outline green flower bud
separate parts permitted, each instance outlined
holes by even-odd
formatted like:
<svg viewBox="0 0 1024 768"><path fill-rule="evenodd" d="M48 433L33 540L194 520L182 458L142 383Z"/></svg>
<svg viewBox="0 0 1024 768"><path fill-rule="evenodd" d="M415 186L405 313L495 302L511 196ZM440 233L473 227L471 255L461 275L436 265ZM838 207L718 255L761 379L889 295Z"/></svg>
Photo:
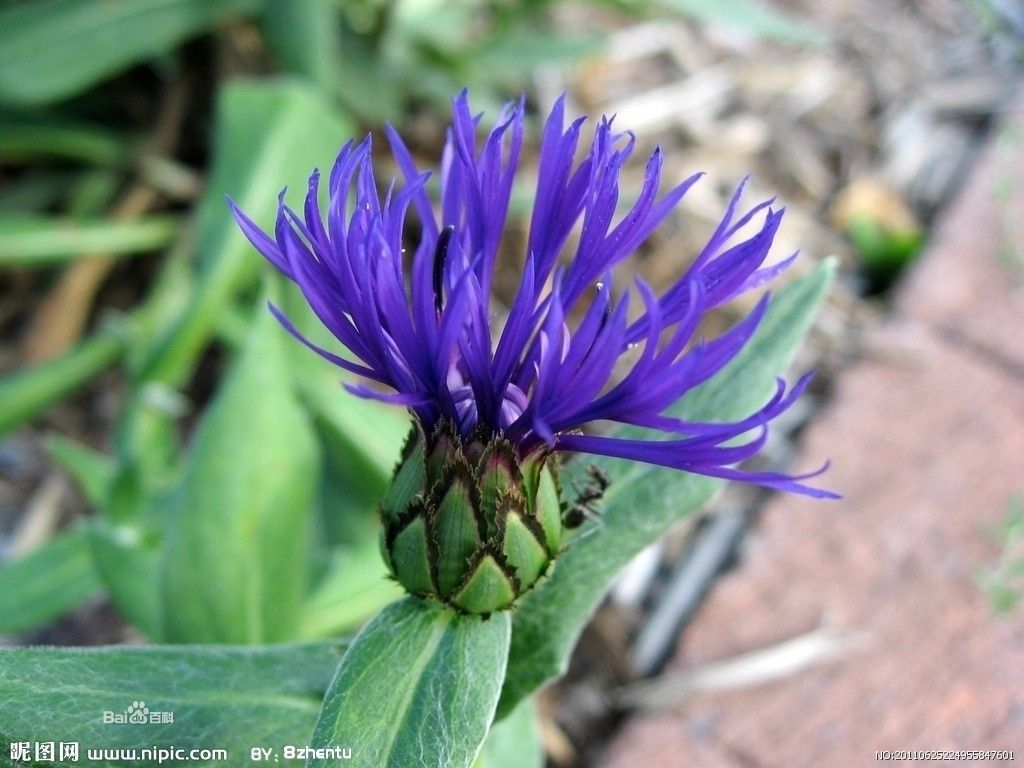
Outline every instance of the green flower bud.
<svg viewBox="0 0 1024 768"><path fill-rule="evenodd" d="M417 425L410 435L381 508L383 521L382 550L392 574L409 593L437 599L467 614L487 614L509 608L549 570L559 550L562 528L560 500L556 481L543 456L520 465L513 445L503 437L490 435L463 441L450 425L443 425L428 439Z"/></svg>

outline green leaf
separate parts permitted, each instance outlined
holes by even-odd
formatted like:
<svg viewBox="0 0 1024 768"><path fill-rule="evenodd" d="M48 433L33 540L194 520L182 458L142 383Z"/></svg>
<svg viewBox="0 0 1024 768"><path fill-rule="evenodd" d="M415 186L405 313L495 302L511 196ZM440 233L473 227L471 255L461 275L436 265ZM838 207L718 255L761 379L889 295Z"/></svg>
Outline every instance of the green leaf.
<svg viewBox="0 0 1024 768"><path fill-rule="evenodd" d="M331 544L353 544L370 537L376 542L380 523L376 509L388 487L410 424L408 413L402 409L356 397L342 389L342 382L355 382L356 378L329 363L300 344L290 343L288 349L290 364L302 403L314 416L324 455L324 484L321 497L322 515L325 540ZM279 277L275 282L282 293L281 307L304 335L315 343L344 356L349 354L315 316L296 287Z"/></svg>
<svg viewBox="0 0 1024 768"><path fill-rule="evenodd" d="M0 380L0 436L36 416L50 405L71 393L115 362L123 352L124 330L112 324L97 332L74 348L59 357L13 373Z"/></svg>
<svg viewBox="0 0 1024 768"><path fill-rule="evenodd" d="M200 424L189 453L185 473L173 503L163 567L164 634L169 641L263 643L296 637L308 570L310 521L320 459L311 426L292 396L284 345L290 341L275 320L260 307L246 346Z"/></svg>
<svg viewBox="0 0 1024 768"><path fill-rule="evenodd" d="M114 475L114 465L113 460L87 446L60 435L51 435L46 442L46 447L52 459L68 473L78 486L86 500L92 507L97 508L104 504L108 487Z"/></svg>
<svg viewBox="0 0 1024 768"><path fill-rule="evenodd" d="M163 495L181 475L181 437L177 422L187 409L183 397L171 388L156 382L145 382L130 393L121 411L115 433L115 445L118 465L103 512L106 519L117 524L134 524L144 511L152 512L156 521L161 522L165 516L161 511L167 507L150 503Z"/></svg>
<svg viewBox="0 0 1024 768"><path fill-rule="evenodd" d="M77 220L61 217L17 214L0 216L0 267L57 264L88 254L127 255L148 253L162 248L171 242L178 234L180 223L178 216L155 214L132 221L92 220Z"/></svg>
<svg viewBox="0 0 1024 768"><path fill-rule="evenodd" d="M493 39L489 39L469 55L473 70L477 72L490 72L488 76L492 82L499 76L503 79L526 76L541 67L569 63L597 54L605 48L607 41L604 36L567 34L563 31L518 26Z"/></svg>
<svg viewBox="0 0 1024 768"><path fill-rule="evenodd" d="M84 759L88 748L137 747L219 748L228 750L229 765L248 764L251 747L307 744L324 691L343 651L342 642L268 648L198 647L20 648L0 649L0 742L5 745L0 761L8 757L6 744L13 741L80 742L79 759ZM150 712L168 712L173 714L173 725L103 723L105 711L122 714L136 701L143 702ZM156 765L155 759L131 764ZM72 766L79 764L64 761L54 764Z"/></svg>
<svg viewBox="0 0 1024 768"><path fill-rule="evenodd" d="M872 288L881 289L889 286L902 270L916 258L924 244L925 236L923 232L915 228L901 230L892 228L868 216L861 215L853 218L847 226L847 233L855 250L855 254L862 269L872 282Z"/></svg>
<svg viewBox="0 0 1024 768"><path fill-rule="evenodd" d="M541 742L533 700L529 698L519 703L509 715L492 726L474 768L543 768L545 761L545 753Z"/></svg>
<svg viewBox="0 0 1024 768"><path fill-rule="evenodd" d="M97 521L89 530L89 542L95 567L115 606L134 627L151 639L161 639L160 592L160 536L140 525L120 525Z"/></svg>
<svg viewBox="0 0 1024 768"><path fill-rule="evenodd" d="M72 393L113 364L125 354L151 348L156 328L166 324L166 316L173 309L178 317L183 298L189 295L189 285L182 269L182 254L175 246L163 260L155 287L142 306L127 317L119 317L103 323L102 327L75 347L59 357L13 373L0 380L0 436L35 417L51 405ZM130 360L134 370L143 364Z"/></svg>
<svg viewBox="0 0 1024 768"><path fill-rule="evenodd" d="M57 535L37 548L17 559L0 565L0 634L9 634L33 629L59 618L101 592L101 585L93 565L84 527L74 527Z"/></svg>
<svg viewBox="0 0 1024 768"><path fill-rule="evenodd" d="M340 632L356 628L363 622L380 611L387 604L401 597L405 593L391 577L380 555L377 535L353 546L346 547L337 552L327 572L307 598L303 607L301 637L308 639L316 639L333 636Z"/></svg>
<svg viewBox="0 0 1024 768"><path fill-rule="evenodd" d="M321 498L323 527L327 542L350 544L370 536L375 542L380 523L376 510L388 486L410 425L408 414L401 409L360 399L342 389L341 381L351 381L350 376L334 368L304 347L289 342L292 367L301 401L314 418L323 451L324 485Z"/></svg>
<svg viewBox="0 0 1024 768"><path fill-rule="evenodd" d="M391 468L396 463L401 446L401 440L395 443L383 438L389 431L389 421L382 419L381 428L367 443L359 444L359 437L372 422L360 402L352 402L355 398L347 392L337 391L334 396L339 402L328 406L336 413L349 408L348 418L358 420L351 430L343 430L341 421L333 422L312 407L309 399L302 397L303 402L314 418L323 454L321 487L318 502L319 527L322 543L327 547L360 545L363 540L376 541L381 527L377 508L388 486L381 458L392 459ZM370 446L379 442L383 445L375 455L370 455Z"/></svg>
<svg viewBox="0 0 1024 768"><path fill-rule="evenodd" d="M84 225L96 225L102 228L114 224L138 222L120 222L99 218L108 207L112 205L116 194L125 182L122 176L117 170L102 168L85 170L77 177L69 190L68 198L62 211L68 218L38 217L34 221L30 219L31 231L44 231L53 226L62 232L65 227L78 228ZM116 228L112 237L117 238L127 233L133 238L145 233L146 227L136 230ZM165 217L158 217L142 220L146 226L152 226L153 222ZM103 243L96 249L102 252ZM77 243L70 248L79 248ZM173 239L173 234L168 240Z"/></svg>
<svg viewBox="0 0 1024 768"><path fill-rule="evenodd" d="M664 534L675 523L708 501L722 483L702 476L647 465L587 456L566 465L566 487L571 487L573 475L594 463L612 477L599 522L584 535L576 538L556 562L551 577L521 599L514 617L508 676L499 712L506 713L545 681L563 672L581 630L618 574L634 555ZM671 412L684 418L701 421L725 421L744 417L767 401L777 376L785 370L810 325L830 283L835 264L826 263L783 288L773 300L759 329L743 351L719 374L683 398Z"/></svg>
<svg viewBox="0 0 1024 768"><path fill-rule="evenodd" d="M115 166L125 161L131 150L131 143L124 137L90 125L14 113L0 112L0 157L6 162L25 160L34 160L40 157L54 157L103 166Z"/></svg>
<svg viewBox="0 0 1024 768"><path fill-rule="evenodd" d="M70 96L141 61L152 58L171 49L180 42L227 19L259 9L262 0L69 0L37 0L37 2L18 5L0 11L0 103L19 105L45 104Z"/></svg>
<svg viewBox="0 0 1024 768"><path fill-rule="evenodd" d="M382 768L408 768L412 766L444 766L448 768L467 768L473 763L491 723L505 668L509 636L509 614L496 614L487 619L458 615L434 603L408 597L389 606L361 631L344 657L326 698L312 737L312 747L348 746L360 764ZM350 765L339 760L310 760L306 766Z"/></svg>
<svg viewBox="0 0 1024 768"><path fill-rule="evenodd" d="M267 0L263 15L263 28L270 44L284 66L293 73L306 77L321 87L334 88L338 87L336 80L341 59L340 8L323 0Z"/></svg>
<svg viewBox="0 0 1024 768"><path fill-rule="evenodd" d="M103 511L105 519L119 525L135 525L146 512L158 512L167 507L150 503L162 497L180 475L182 457L180 420L188 410L188 400L173 387L158 381L145 381L138 373L151 354L157 338L169 324L177 318L194 290L194 277L189 262L191 244L188 237L179 239L161 260L159 272L142 308L132 314L135 332L124 362L131 386L115 425L114 444L117 467ZM155 514L156 523L162 523L162 515Z"/></svg>
<svg viewBox="0 0 1024 768"><path fill-rule="evenodd" d="M315 379L312 374L301 377L298 383L300 397L330 435L339 450L358 465L348 473L350 481L366 486L362 495L379 501L388 484L410 427L409 415L400 409L360 399L344 390L341 385L342 380L348 381L352 378L340 372L321 372ZM313 355L307 349L301 348L302 354Z"/></svg>
<svg viewBox="0 0 1024 768"><path fill-rule="evenodd" d="M363 27L367 18L366 10L357 3L344 4L330 3L341 8L343 25L339 39L340 52L326 81L317 80L321 89L337 99L349 113L357 116L367 123L379 124L402 113L409 96L409 85L418 79L435 74L421 68L413 75L395 64L390 42L386 40L374 40L374 32L361 29L357 31L352 24L346 24L344 16L361 17L358 24ZM388 38L389 34L384 27L392 27L385 19L393 10L382 6L370 12L377 17L372 21ZM308 62L301 63L293 59L289 66L301 66L309 75Z"/></svg>
<svg viewBox="0 0 1024 768"><path fill-rule="evenodd" d="M223 200L227 194L258 223L271 230L280 190L286 185L303 195L308 176L313 167L330 168L338 149L351 134L350 126L320 93L298 82L265 80L235 81L221 89L218 102L213 169L196 218L200 269L196 291L157 344L140 372L140 377L179 386L190 374L196 359L216 329L219 314L236 292L254 281L263 262L238 229Z"/></svg>
<svg viewBox="0 0 1024 768"><path fill-rule="evenodd" d="M53 169L35 165L6 180L0 190L0 210L12 213L34 213L67 205L69 193L80 179L80 173L65 168Z"/></svg>

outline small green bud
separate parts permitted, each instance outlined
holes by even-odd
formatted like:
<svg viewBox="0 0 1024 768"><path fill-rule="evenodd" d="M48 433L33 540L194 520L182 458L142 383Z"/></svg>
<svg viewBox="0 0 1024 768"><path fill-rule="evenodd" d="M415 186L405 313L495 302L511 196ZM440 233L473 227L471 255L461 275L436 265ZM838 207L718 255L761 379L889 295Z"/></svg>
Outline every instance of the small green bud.
<svg viewBox="0 0 1024 768"><path fill-rule="evenodd" d="M434 598L469 614L487 614L509 608L547 572L559 551L562 526L557 482L544 458L529 461L520 467L513 445L503 437L487 435L463 440L450 425L443 425L428 439L417 425L410 435L381 508L384 527L382 542L383 556L396 579L412 594Z"/></svg>

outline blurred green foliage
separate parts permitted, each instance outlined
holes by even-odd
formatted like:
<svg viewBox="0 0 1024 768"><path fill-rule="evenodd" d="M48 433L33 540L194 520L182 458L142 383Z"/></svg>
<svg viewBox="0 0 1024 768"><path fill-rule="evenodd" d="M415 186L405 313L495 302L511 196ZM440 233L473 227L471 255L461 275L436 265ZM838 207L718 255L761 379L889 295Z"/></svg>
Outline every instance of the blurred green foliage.
<svg viewBox="0 0 1024 768"><path fill-rule="evenodd" d="M375 506L388 482L409 422L399 410L343 395L339 371L287 339L264 307L270 295L317 344L335 345L294 289L267 269L237 230L223 200L228 194L260 224L271 224L281 184L302 191L310 169L329 167L338 148L357 131L444 110L452 95L468 85L478 106L488 109L527 88L537 71L599 52L603 35L553 23L559 0L0 0L0 275L33 292L19 308L58 298L61 312L76 313L86 334L68 332L72 345L0 379L0 437L35 421L56 405L116 366L117 415L86 442L52 432L45 436L50 457L75 481L92 512L25 555L0 564L0 635L29 631L103 596L128 620L153 642L259 644L319 639L352 631L401 595L380 560ZM309 733L340 652L331 644L259 650L233 648L111 649L92 654L9 652L0 720L42 738L94 738L96 712L121 685L155 705L173 700L178 740L230 733L228 744L252 744L252 733L301 744ZM818 31L750 0L714 4L676 0L592 0L631 19L676 14L740 28L747 34L802 44L822 42ZM572 616L539 617L548 634L523 652L503 706L510 710L559 666L590 611L585 605ZM488 640L491 674L440 653L413 678L405 668L390 669L395 686L372 685L377 699L411 690L403 706L420 713L424 669L464 691L483 673L496 702L506 655ZM526 698L495 728L476 765L488 768L537 768L543 761L532 703ZM809 297L758 359L773 375L818 300ZM117 309L93 298L110 269L138 294ZM601 573L584 579L579 604L598 599L615 569L592 558ZM55 717L47 694L57 685L80 692L62 703L64 722ZM80 307L64 304L63 286L93 280ZM636 542L657 532L625 521ZM385 655L394 638L385 632L371 660ZM462 695L438 699L454 711L465 708ZM675 517L689 508L662 492ZM45 736L36 725L59 722L63 731ZM802 290L823 289L822 271ZM321 738L334 733L322 717Z"/></svg>
<svg viewBox="0 0 1024 768"><path fill-rule="evenodd" d="M0 103L11 105L34 105L47 104L70 96L140 61L165 53L180 42L228 18L259 9L260 0L103 0L44 0L40 2L23 3L5 10L0 20Z"/></svg>
<svg viewBox="0 0 1024 768"><path fill-rule="evenodd" d="M227 213L223 197L230 195L261 223L272 220L281 183L301 189L311 168L328 166L359 120L371 125L406 114L415 104L441 103L467 82L495 95L539 65L592 51L592 42L552 36L543 20L548 4L402 2L398 3L258 0L46 0L0 6L0 166L7 169L0 185L0 270L53 269L84 256L107 258L165 252L140 303L129 312L101 317L90 336L59 356L0 378L0 434L18 428L120 361L126 382L108 456L65 437L51 438L51 455L74 479L97 514L0 570L0 633L30 630L105 592L129 620L154 640L189 642L262 642L323 636L352 628L400 593L385 575L377 550L374 511L407 428L401 412L343 396L337 371L284 339L259 298L261 281L311 334L324 333L292 290L271 280ZM186 118L201 123L189 145L161 153L151 147L167 129L153 110L183 83L212 93L212 110L199 100L184 106L175 129L187 135ZM238 351L193 430L186 429L190 387L211 349ZM118 193L136 182L155 187L164 199L136 215L118 216L113 206ZM255 31L261 46L250 60L221 72L210 60L242 49ZM210 171L191 171L181 157L205 157ZM190 174L201 176L204 194L189 199ZM534 42L518 56L514 39L527 33ZM203 42L185 51L180 46L199 35ZM185 452L182 434L195 431Z"/></svg>
<svg viewBox="0 0 1024 768"><path fill-rule="evenodd" d="M856 218L849 223L847 233L863 273L867 279L873 292L881 292L890 287L906 266L913 262L924 245L925 239L924 232L918 229L902 230L890 228L883 223L869 217L865 216Z"/></svg>
<svg viewBox="0 0 1024 768"><path fill-rule="evenodd" d="M36 292L78 277L76 269L90 261L128 269L122 258L160 254L131 264L139 298L130 308L78 307L89 334L58 354L0 378L0 437L32 421L115 365L120 367L119 413L102 438L104 453L56 433L47 437L51 456L76 482L95 513L20 560L0 565L0 633L14 633L38 626L103 593L152 640L184 642L262 642L321 637L353 628L398 595L377 553L375 505L388 480L408 424L401 411L343 395L338 371L293 343L270 321L262 298L273 293L302 330L327 346L333 343L292 288L275 279L239 234L223 202L227 194L260 223L270 224L281 184L301 190L312 167L329 167L339 146L360 129L445 107L452 94L469 85L477 105L489 108L528 86L538 69L573 62L602 49L602 35L552 23L560 0L38 0L0 3L0 273L32 276ZM670 12L737 25L759 36L810 42L813 30L746 0L713 7L681 0L595 0L613 12L636 18Z"/></svg>
<svg viewBox="0 0 1024 768"><path fill-rule="evenodd" d="M1005 517L992 533L991 538L1000 548L999 560L991 567L980 570L976 575L976 581L988 599L993 611L998 614L1010 613L1021 605L1024 600L1024 496L1017 495L1007 502Z"/></svg>

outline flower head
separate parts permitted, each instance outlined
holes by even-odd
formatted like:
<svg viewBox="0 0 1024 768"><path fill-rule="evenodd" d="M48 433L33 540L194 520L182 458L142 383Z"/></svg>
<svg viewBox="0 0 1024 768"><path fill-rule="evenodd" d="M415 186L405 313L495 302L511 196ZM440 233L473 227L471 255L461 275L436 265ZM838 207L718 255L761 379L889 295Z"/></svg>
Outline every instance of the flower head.
<svg viewBox="0 0 1024 768"><path fill-rule="evenodd" d="M614 131L611 118L598 121L590 146L576 163L584 118L565 124L564 99L557 100L542 131L535 197L520 283L502 324L495 321L491 290L524 135L523 103L506 105L482 144L477 139L478 121L464 92L453 101L453 118L440 164L440 199L436 209L426 189L429 173L421 173L395 129L386 129L391 150L404 178L381 195L371 165L371 138L343 146L328 180L329 206L322 212L318 204L319 172L311 175L302 216L281 202L272 237L231 204L239 226L256 249L300 288L313 311L355 359L344 358L307 341L278 309L270 307L290 333L334 364L379 385L347 384L351 393L406 407L414 414L428 455L443 432L467 448L500 440L524 467L554 452L583 452L627 459L819 497L834 495L802 483L808 477L738 470L734 465L756 454L765 442L769 423L798 398L809 381L805 375L789 391L781 380L775 394L760 410L734 423L698 423L665 414L683 394L713 376L743 348L764 316L768 300L765 296L746 318L716 339L695 340L704 313L773 278L794 260L763 266L784 213L769 200L740 213L741 184L702 251L673 285L659 295L641 279L634 280L640 311L630 315L630 291L613 296L612 271L641 245L678 204L700 173L660 194L663 159L659 148L648 158L640 192L624 214L618 216L620 171L635 149L633 135ZM602 420L660 431L662 439L634 439L583 433L583 427ZM418 240L410 257L405 256L410 208L419 222ZM737 242L739 232L760 217L757 233Z"/></svg>

